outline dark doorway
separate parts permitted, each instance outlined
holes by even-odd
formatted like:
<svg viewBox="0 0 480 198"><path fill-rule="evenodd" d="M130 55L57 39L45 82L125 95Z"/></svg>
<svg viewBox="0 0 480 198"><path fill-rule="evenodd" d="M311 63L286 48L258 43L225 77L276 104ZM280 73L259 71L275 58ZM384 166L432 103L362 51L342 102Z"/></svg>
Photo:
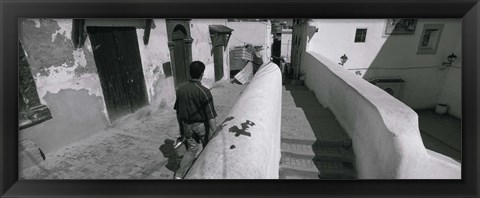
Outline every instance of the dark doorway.
<svg viewBox="0 0 480 198"><path fill-rule="evenodd" d="M281 33L278 33L274 34L274 40L272 44L272 52L273 62L279 66L280 68L281 66Z"/></svg>
<svg viewBox="0 0 480 198"><path fill-rule="evenodd" d="M215 81L218 81L222 79L224 75L223 58L223 46L216 46L214 49L214 59L215 77Z"/></svg>
<svg viewBox="0 0 480 198"><path fill-rule="evenodd" d="M122 116L131 113L144 106L148 103L147 95L136 32L135 27L88 27L87 29L92 45L95 60L105 100L106 106L111 123Z"/></svg>
<svg viewBox="0 0 480 198"><path fill-rule="evenodd" d="M172 35L172 40L174 44L173 48L174 54L174 60L175 74L176 84L179 85L188 81L189 79L189 72L186 54L186 50L185 39L187 38L187 34L185 29L180 25L177 25L174 29Z"/></svg>

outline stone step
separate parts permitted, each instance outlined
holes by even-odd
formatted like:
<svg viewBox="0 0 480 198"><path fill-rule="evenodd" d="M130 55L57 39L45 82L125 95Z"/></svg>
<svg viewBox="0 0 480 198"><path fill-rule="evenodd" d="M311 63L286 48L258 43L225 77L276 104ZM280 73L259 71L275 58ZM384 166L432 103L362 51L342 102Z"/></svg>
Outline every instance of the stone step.
<svg viewBox="0 0 480 198"><path fill-rule="evenodd" d="M282 92L282 107L287 106L297 107L296 106L296 104L293 97L292 96L290 92L286 91L287 92Z"/></svg>
<svg viewBox="0 0 480 198"><path fill-rule="evenodd" d="M356 179L356 173L354 169L355 157L352 147L352 141L348 135L340 125L332 112L328 109L323 107L317 100L315 94L304 86L296 86L286 85L282 97L283 101L282 108L282 162L283 178L306 178L309 172L309 178L316 178L311 175L316 170L319 172L317 178L324 179ZM315 164L315 168L307 166L310 163Z"/></svg>
<svg viewBox="0 0 480 198"><path fill-rule="evenodd" d="M318 175L318 170L313 160L309 159L295 157L289 156L282 156L280 166L283 169L288 169L300 171L304 172L317 173Z"/></svg>
<svg viewBox="0 0 480 198"><path fill-rule="evenodd" d="M288 79L284 80L283 84L286 86L302 86L304 85L304 81L302 80L295 80L291 79Z"/></svg>
<svg viewBox="0 0 480 198"><path fill-rule="evenodd" d="M305 106L317 106L322 107L320 103L318 101L315 95L312 91L306 90L294 90L296 91L291 90L290 92L292 96L298 104L303 104ZM301 105L297 105L299 106Z"/></svg>
<svg viewBox="0 0 480 198"><path fill-rule="evenodd" d="M287 84L282 87L286 88L284 89L288 91L295 90L293 91L298 90L307 90L309 89L305 86L301 85L289 85Z"/></svg>
<svg viewBox="0 0 480 198"><path fill-rule="evenodd" d="M315 164L319 171L319 178L322 179L355 179L357 178L356 173L353 168L353 165L348 163L343 162L331 161L323 161L315 160Z"/></svg>
<svg viewBox="0 0 480 198"><path fill-rule="evenodd" d="M297 108L293 109L294 108L282 112L281 125L281 134L282 138L286 138L308 140L315 140L316 138L312 128L309 122L302 109Z"/></svg>
<svg viewBox="0 0 480 198"><path fill-rule="evenodd" d="M305 145L309 146L313 146L316 142L318 140L314 139L307 139L305 138L303 139L300 137L291 138L285 137L282 136L281 141L281 143L294 144Z"/></svg>
<svg viewBox="0 0 480 198"><path fill-rule="evenodd" d="M350 138L347 138L343 139L322 139L315 142L315 146L326 147L337 147L335 146L349 148L352 146L352 141Z"/></svg>
<svg viewBox="0 0 480 198"><path fill-rule="evenodd" d="M350 139L336 140L318 140L315 138L311 138L303 136L293 136L291 137L282 133L281 141L282 143L299 144L307 145L314 146L312 145L323 147L334 147L338 146L340 147L351 148L352 144L352 140Z"/></svg>
<svg viewBox="0 0 480 198"><path fill-rule="evenodd" d="M284 111L285 112L288 112L293 109L302 109L298 107L297 107L295 103L296 102L290 101L282 101L282 115Z"/></svg>
<svg viewBox="0 0 480 198"><path fill-rule="evenodd" d="M301 158L306 159L318 160L337 161L348 162L353 163L355 159L354 154L351 148L349 149L343 146L335 146L331 147L325 146L317 146L318 143L313 143L306 141L301 142L301 141L296 142L292 141L282 141L281 146L282 157L285 156Z"/></svg>
<svg viewBox="0 0 480 198"><path fill-rule="evenodd" d="M312 151L314 151L315 155L314 160L327 161L334 161L345 162L354 163L355 159L354 153L353 152L351 148L349 149L344 148L346 147L335 146L337 147L318 147L314 145Z"/></svg>
<svg viewBox="0 0 480 198"><path fill-rule="evenodd" d="M296 155L290 154L282 153L282 157L280 167L280 172L281 178L286 179L318 179L316 178L325 179L356 179L357 177L353 167L353 163L343 162L339 161L317 160L313 160L307 156Z"/></svg>
<svg viewBox="0 0 480 198"><path fill-rule="evenodd" d="M305 113L303 109L301 108L295 107L289 108L290 111L286 112L282 112L282 120L290 121L288 120L296 120L294 121L301 120L305 120L306 123L308 123L308 121ZM286 119L289 119L287 120Z"/></svg>
<svg viewBox="0 0 480 198"><path fill-rule="evenodd" d="M343 129L334 118L334 115L327 115L331 118L318 118L321 122L316 119L309 121L306 116L302 109L298 108L284 108L282 111L282 138L286 139L290 139L294 142L295 139L304 140L314 140L318 139L318 146L344 146L348 147L351 146L352 142L348 135L344 131ZM313 132L315 128L316 132Z"/></svg>
<svg viewBox="0 0 480 198"><path fill-rule="evenodd" d="M315 153L312 148L312 145L304 144L299 144L288 142L282 142L281 145L282 158L284 156L296 157L308 159L314 159L315 157Z"/></svg>
<svg viewBox="0 0 480 198"><path fill-rule="evenodd" d="M318 172L314 172L304 171L281 167L279 173L279 178L282 179L319 179L318 174Z"/></svg>

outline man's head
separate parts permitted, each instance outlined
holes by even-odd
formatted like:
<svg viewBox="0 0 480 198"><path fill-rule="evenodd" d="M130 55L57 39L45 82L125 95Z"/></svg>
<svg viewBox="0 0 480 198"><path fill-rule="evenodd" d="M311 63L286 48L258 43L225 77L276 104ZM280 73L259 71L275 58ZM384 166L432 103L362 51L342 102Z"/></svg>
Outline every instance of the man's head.
<svg viewBox="0 0 480 198"><path fill-rule="evenodd" d="M190 69L190 75L191 79L201 79L203 75L205 68L205 64L200 61L195 61L191 63L189 67Z"/></svg>

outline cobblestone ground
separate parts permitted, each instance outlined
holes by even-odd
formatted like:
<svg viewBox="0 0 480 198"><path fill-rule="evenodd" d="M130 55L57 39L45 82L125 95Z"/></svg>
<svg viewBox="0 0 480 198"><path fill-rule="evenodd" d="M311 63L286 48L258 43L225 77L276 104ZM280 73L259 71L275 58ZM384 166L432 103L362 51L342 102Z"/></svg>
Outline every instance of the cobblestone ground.
<svg viewBox="0 0 480 198"><path fill-rule="evenodd" d="M141 110L124 118L113 126L88 138L51 153L46 154L46 160L35 166L26 169L20 172L20 178L27 179L172 179L174 172L178 166L180 159L177 153L173 149L173 144L178 134L178 126L174 111L170 106L152 115L146 111ZM224 119L245 86L231 84L227 82L215 84L212 90L218 115L217 124Z"/></svg>

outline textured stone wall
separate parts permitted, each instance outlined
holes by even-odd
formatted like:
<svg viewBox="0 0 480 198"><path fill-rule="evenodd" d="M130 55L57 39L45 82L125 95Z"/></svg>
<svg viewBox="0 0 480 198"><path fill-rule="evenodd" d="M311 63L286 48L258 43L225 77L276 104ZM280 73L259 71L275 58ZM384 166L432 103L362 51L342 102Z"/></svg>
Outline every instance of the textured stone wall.
<svg viewBox="0 0 480 198"><path fill-rule="evenodd" d="M74 49L72 39L72 19L24 19L20 21L19 36L24 48L31 72L35 82L40 102L48 107L52 114L52 119L40 124L20 131L20 140L31 140L40 148L47 153L87 137L109 126L110 122L106 108L102 89L97 71L92 48L89 37L82 48ZM135 19L86 19L85 26L132 26L136 28L138 42L147 91L150 104L147 109L151 113L173 104L175 100L175 90L172 77L165 77L164 64L170 62L170 56L167 41L165 19L153 20L148 44L144 44L143 40L145 20Z"/></svg>
<svg viewBox="0 0 480 198"><path fill-rule="evenodd" d="M109 122L98 75L93 57L92 49L88 38L83 48L74 49L71 38L72 20L66 19L40 19L36 20L22 19L19 23L19 37L25 51L27 60L36 85L39 98L42 104L46 105L50 110L53 118L38 125L22 130L19 135L19 140L31 140L46 153L68 144L84 138L108 126Z"/></svg>

